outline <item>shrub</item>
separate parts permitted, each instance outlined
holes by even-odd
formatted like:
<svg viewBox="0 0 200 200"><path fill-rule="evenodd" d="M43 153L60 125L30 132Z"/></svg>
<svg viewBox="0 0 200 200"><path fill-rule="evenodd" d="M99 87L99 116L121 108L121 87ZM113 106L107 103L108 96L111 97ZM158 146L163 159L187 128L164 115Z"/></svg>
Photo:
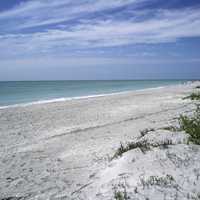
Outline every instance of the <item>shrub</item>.
<svg viewBox="0 0 200 200"><path fill-rule="evenodd" d="M200 145L200 105L197 105L196 111L194 112L193 116L190 117L181 115L179 120L180 126L180 128L190 135L190 136L189 140L194 143Z"/></svg>
<svg viewBox="0 0 200 200"><path fill-rule="evenodd" d="M114 198L117 200L125 200L129 198L126 198L125 194L123 192L119 191L115 191Z"/></svg>
<svg viewBox="0 0 200 200"><path fill-rule="evenodd" d="M200 92L196 93L193 93L190 95L184 98L185 99L198 100L200 100Z"/></svg>
<svg viewBox="0 0 200 200"><path fill-rule="evenodd" d="M126 186L125 185L121 185L120 183L119 188L120 186L120 190L116 190L115 188L114 196L115 200L129 200L130 198L127 193L126 188Z"/></svg>

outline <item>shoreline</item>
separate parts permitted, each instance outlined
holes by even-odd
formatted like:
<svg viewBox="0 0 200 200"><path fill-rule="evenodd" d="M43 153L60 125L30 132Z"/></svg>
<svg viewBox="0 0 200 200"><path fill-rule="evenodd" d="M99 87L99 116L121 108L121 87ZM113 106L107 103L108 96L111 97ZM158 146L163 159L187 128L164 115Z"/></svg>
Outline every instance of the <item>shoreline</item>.
<svg viewBox="0 0 200 200"><path fill-rule="evenodd" d="M44 100L33 101L24 103L13 104L2 106L0 106L0 110L12 108L25 107L34 105L47 104L63 102L77 100L93 98L103 97L107 96L120 95L137 92L142 92L165 88L165 87L176 86L187 84L191 83L191 81L187 81L183 83L178 83L169 85L165 85L161 86L146 88L142 89L128 90L118 92L106 93L91 95L82 96L72 97L63 97L50 99ZM197 82L199 81L194 81Z"/></svg>

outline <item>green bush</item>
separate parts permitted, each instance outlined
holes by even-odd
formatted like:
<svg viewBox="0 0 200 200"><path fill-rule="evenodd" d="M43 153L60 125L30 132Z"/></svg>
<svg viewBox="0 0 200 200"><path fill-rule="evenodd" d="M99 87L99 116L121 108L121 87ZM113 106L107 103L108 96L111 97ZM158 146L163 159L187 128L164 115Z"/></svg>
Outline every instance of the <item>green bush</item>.
<svg viewBox="0 0 200 200"><path fill-rule="evenodd" d="M185 99L198 100L200 100L200 92L196 92L198 93L193 93L190 95L184 98Z"/></svg>
<svg viewBox="0 0 200 200"><path fill-rule="evenodd" d="M190 135L190 141L196 144L200 145L200 105L197 105L196 111L194 112L193 116L190 117L181 115L179 121L181 130L183 130Z"/></svg>
<svg viewBox="0 0 200 200"><path fill-rule="evenodd" d="M120 190L115 188L114 196L115 200L129 200L130 198L127 193L126 188L127 187L123 184L119 184L118 186L120 187Z"/></svg>
<svg viewBox="0 0 200 200"><path fill-rule="evenodd" d="M126 194L124 194L124 193L120 191L116 191L114 195L115 200L127 200L128 198L127 199Z"/></svg>

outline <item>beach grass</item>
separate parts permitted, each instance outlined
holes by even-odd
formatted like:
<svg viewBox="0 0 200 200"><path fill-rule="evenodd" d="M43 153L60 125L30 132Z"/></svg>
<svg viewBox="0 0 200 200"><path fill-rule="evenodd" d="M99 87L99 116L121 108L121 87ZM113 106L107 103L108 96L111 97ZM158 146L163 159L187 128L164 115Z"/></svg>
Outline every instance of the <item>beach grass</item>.
<svg viewBox="0 0 200 200"><path fill-rule="evenodd" d="M179 128L175 126L171 126L173 125L169 126L167 126L160 129L170 131L172 132L175 132L180 131L180 128Z"/></svg>
<svg viewBox="0 0 200 200"><path fill-rule="evenodd" d="M168 148L169 145L172 145L172 141L170 140L163 141L163 142L159 144L155 143L156 144L150 143L146 140L142 140L140 141L133 142L129 142L125 144L123 144L121 143L119 148L118 148L116 152L112 158L112 159L120 157L125 153L131 150L138 148L142 151L141 152L145 153L150 150L152 149L150 148L161 147L165 149Z"/></svg>
<svg viewBox="0 0 200 200"><path fill-rule="evenodd" d="M200 105L197 105L197 107L195 111L192 116L189 117L184 115L181 115L179 119L180 128L190 135L189 141L194 142L192 143L200 145Z"/></svg>
<svg viewBox="0 0 200 200"><path fill-rule="evenodd" d="M148 143L146 142L148 141L144 141L140 142L129 142L126 144L124 144L120 143L120 147L117 150L113 157L114 158L121 157L124 153L137 148L140 148L142 152L144 152L150 149L150 147Z"/></svg>
<svg viewBox="0 0 200 200"><path fill-rule="evenodd" d="M182 99L187 99L196 100L200 100L200 92L193 92L192 94Z"/></svg>
<svg viewBox="0 0 200 200"><path fill-rule="evenodd" d="M119 184L118 187L121 188L117 190L115 187L114 195L114 199L117 200L129 200L130 198L127 193L126 187L127 186L123 184Z"/></svg>
<svg viewBox="0 0 200 200"><path fill-rule="evenodd" d="M115 200L127 200L130 198L128 198L126 193L119 191L115 191L115 192L114 196Z"/></svg>
<svg viewBox="0 0 200 200"><path fill-rule="evenodd" d="M144 136L150 132L155 131L155 129L153 128L147 128L141 131L140 132L141 136Z"/></svg>

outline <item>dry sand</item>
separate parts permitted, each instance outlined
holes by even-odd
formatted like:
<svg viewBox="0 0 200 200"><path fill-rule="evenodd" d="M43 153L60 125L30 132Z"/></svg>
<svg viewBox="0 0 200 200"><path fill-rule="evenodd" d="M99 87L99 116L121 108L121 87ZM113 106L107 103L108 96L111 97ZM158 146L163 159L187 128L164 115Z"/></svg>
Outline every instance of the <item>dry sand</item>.
<svg viewBox="0 0 200 200"><path fill-rule="evenodd" d="M130 92L99 97L61 102L25 106L2 109L0 111L0 199L39 199L43 200L50 199L83 199L87 200L104 199L114 199L114 193L116 184L121 182L125 177L119 174L126 174L127 189L130 194L132 199L176 199L173 195L164 197L163 195L173 191L169 190L159 192L155 189L140 187L141 179L141 173L146 182L153 176L153 171L158 180L161 175L169 181L176 179L178 185L183 181L188 190L181 198L180 194L177 199L193 199L200 195L200 178L195 182L196 186L190 188L186 186L191 184L188 178L179 178L187 174L188 168L191 175L200 173L200 150L196 145L190 146L185 145L188 136L183 133L174 134L159 131L164 127L171 125L177 124L177 118L180 114L189 113L194 109L194 104L190 101L181 99L193 91L198 82L181 85L169 86L161 88ZM140 137L140 130L153 127L156 131L149 135L147 139L159 143L159 136L164 140L168 137L173 140L174 144L171 154L176 154L183 157L185 155L194 159L185 168L181 166L180 172L176 172L177 167L171 166L169 160L159 160L165 155L167 150L154 150L150 151L145 155L137 150L133 152L129 152L121 158L111 161L110 158L115 152L121 142L136 140ZM131 193L136 187L140 191L136 197ZM137 163L129 162L130 159L139 161ZM157 165L156 158L160 161L161 165ZM180 190L174 190L174 194L178 192ZM119 190L125 188L120 186ZM168 173L172 174L168 177Z"/></svg>

